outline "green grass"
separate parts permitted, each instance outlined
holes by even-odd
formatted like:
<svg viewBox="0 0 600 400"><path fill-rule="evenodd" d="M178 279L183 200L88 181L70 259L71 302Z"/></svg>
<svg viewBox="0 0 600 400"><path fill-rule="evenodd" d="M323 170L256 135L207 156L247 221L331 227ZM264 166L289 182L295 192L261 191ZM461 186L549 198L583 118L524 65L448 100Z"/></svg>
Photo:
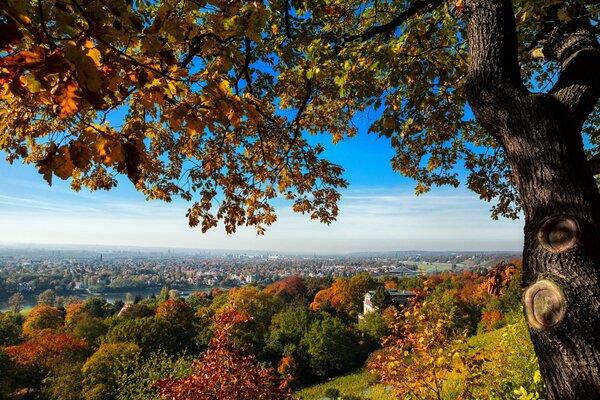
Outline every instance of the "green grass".
<svg viewBox="0 0 600 400"><path fill-rule="evenodd" d="M26 317L27 317L33 308L34 307L24 307L20 312L20 314Z"/></svg>
<svg viewBox="0 0 600 400"><path fill-rule="evenodd" d="M391 393L385 389L383 385L377 383L375 378L367 372L363 370L358 370L335 378L331 378L324 382L303 388L297 391L295 395L305 400L317 400L323 398L326 390L330 388L334 388L339 390L341 395L358 395L367 400L387 400L392 399Z"/></svg>
<svg viewBox="0 0 600 400"><path fill-rule="evenodd" d="M442 263L417 262L416 264L419 269L425 272L429 273L435 271L439 272L451 270L452 268L452 264Z"/></svg>
<svg viewBox="0 0 600 400"><path fill-rule="evenodd" d="M499 379L504 380L515 388L522 386L530 392L537 386L533 384L537 368L532 346L528 335L526 325L522 317L508 326L489 332L483 333L470 337L467 342L468 354L483 353L489 358L483 371L485 375L491 374L501 365L506 368L508 375ZM388 400L393 398L390 391L386 390L384 385L377 383L375 378L362 369L336 378L331 378L326 381L300 389L294 394L305 400L317 400L325 397L325 391L330 388L339 389L341 396L350 395L360 396L366 400ZM481 388L485 389L490 382L485 378Z"/></svg>

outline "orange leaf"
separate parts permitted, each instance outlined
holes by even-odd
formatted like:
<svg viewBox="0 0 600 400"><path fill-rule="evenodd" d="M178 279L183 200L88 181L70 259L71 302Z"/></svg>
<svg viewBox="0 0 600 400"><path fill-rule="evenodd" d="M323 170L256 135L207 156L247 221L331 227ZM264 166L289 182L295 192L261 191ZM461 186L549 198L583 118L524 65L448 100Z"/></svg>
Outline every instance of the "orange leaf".
<svg viewBox="0 0 600 400"><path fill-rule="evenodd" d="M68 117L76 113L78 109L78 101L79 97L77 93L78 87L74 82L70 81L65 85L62 86L58 92L54 97L55 101L59 108L59 117L63 119Z"/></svg>

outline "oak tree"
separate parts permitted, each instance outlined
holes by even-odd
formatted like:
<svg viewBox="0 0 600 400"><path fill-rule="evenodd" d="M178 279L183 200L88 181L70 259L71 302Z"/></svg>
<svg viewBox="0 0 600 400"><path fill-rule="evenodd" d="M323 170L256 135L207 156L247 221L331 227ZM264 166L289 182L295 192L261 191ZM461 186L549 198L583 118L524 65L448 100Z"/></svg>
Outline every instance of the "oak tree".
<svg viewBox="0 0 600 400"><path fill-rule="evenodd" d="M341 167L321 158L323 147L308 140L306 135L327 132L337 141L357 133L352 121L361 111L372 110L377 117L369 130L389 139L395 151L392 168L416 180L418 194L437 184L459 185L458 163L469 170L465 183L485 200L494 201L493 216L515 217L521 207L525 216L523 281L527 319L550 398L600 398L600 343L598 303L600 296L600 196L594 175L600 171L599 147L600 45L598 41L599 6L595 0L351 0L339 2L329 0L252 2L243 0L124 0L105 2L82 0L6 0L0 6L0 148L11 162L21 160L33 164L50 184L54 176L71 180L72 188L109 189L116 185L118 173L124 174L150 199L170 200L177 195L192 202L187 215L190 224L206 230L222 222L229 233L241 225L256 226L259 233L277 218L271 201L279 195L293 201L293 209L329 224L337 215L338 189L346 186Z"/></svg>

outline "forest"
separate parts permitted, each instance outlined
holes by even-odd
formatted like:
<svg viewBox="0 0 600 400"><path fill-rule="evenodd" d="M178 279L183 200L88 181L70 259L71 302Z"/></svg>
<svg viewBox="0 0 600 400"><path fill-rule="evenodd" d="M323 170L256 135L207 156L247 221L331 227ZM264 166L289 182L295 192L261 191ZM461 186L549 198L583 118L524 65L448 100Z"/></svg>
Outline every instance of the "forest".
<svg viewBox="0 0 600 400"><path fill-rule="evenodd" d="M348 278L302 278L293 276L265 287L254 285L223 291L214 288L210 293L197 292L186 299L170 297L167 287L157 296L128 303L109 303L100 297L55 308L50 296L40 296L40 303L26 314L7 312L0 316L0 397L8 399L75 399L90 400L133 399L297 399L301 388L359 369L365 370L395 398L452 399L473 399L477 398L516 399L543 398L544 391L537 364L521 312L520 262L500 263L486 276L471 272L445 273L436 276L407 278L385 277L375 279L363 272ZM392 304L388 289L406 289L416 293L408 306ZM485 333L506 329L501 340L473 346ZM372 294L373 312L362 315L365 293ZM342 399L369 399L356 394ZM331 391L322 395L339 396Z"/></svg>

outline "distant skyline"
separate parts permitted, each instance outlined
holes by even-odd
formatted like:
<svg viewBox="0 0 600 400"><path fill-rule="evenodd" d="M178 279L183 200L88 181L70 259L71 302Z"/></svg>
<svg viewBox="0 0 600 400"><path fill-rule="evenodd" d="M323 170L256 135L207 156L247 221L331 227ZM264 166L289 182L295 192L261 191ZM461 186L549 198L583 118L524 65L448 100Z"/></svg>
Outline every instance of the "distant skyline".
<svg viewBox="0 0 600 400"><path fill-rule="evenodd" d="M33 167L19 164L9 165L1 155L0 168L0 243L76 244L141 246L182 248L317 252L390 251L402 250L493 251L516 251L522 248L523 222L503 219L494 222L490 217L491 204L484 202L463 186L455 189L449 187L437 188L419 197L414 195L414 182L392 171L389 161L393 154L388 141L365 133L369 122L363 119L358 137L331 146L329 136L315 137L326 145L325 157L345 167L350 187L343 191L338 220L329 226L313 221L307 216L291 212L291 203L281 200L275 202L279 221L267 228L265 236L258 236L253 228L241 227L236 235L227 235L221 225L202 235L201 229L189 227L185 215L189 204L180 199L167 203L156 201L148 202L124 176L119 177L119 187L107 192L72 191L67 182L55 177L50 188Z"/></svg>

